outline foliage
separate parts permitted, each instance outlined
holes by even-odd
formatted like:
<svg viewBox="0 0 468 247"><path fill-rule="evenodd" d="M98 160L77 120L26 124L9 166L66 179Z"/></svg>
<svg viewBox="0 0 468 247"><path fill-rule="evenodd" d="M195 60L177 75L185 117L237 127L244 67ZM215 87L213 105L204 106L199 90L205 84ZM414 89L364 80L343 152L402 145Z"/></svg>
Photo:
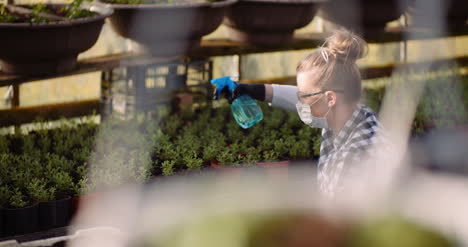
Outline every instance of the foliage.
<svg viewBox="0 0 468 247"><path fill-rule="evenodd" d="M34 201L39 201L41 202L53 200L55 199L55 187L47 187L47 185L45 179L33 178L31 182L28 185L28 191L30 198Z"/></svg>
<svg viewBox="0 0 468 247"><path fill-rule="evenodd" d="M9 206L13 208L21 208L26 207L29 203L29 202L25 195L21 192L19 188L14 188L14 190L10 197L9 202Z"/></svg>
<svg viewBox="0 0 468 247"><path fill-rule="evenodd" d="M8 201L10 197L10 189L5 185L0 185L0 208L5 207L8 203Z"/></svg>
<svg viewBox="0 0 468 247"><path fill-rule="evenodd" d="M165 160L167 161L163 161L161 165L162 167L162 174L165 176L169 176L174 174L174 169L175 161L171 160Z"/></svg>

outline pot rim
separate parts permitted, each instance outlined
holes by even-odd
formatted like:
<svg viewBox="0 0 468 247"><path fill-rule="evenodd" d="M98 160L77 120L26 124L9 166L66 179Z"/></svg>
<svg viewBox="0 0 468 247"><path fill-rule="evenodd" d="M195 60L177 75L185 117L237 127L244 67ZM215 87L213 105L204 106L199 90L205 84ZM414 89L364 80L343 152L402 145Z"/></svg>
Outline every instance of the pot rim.
<svg viewBox="0 0 468 247"><path fill-rule="evenodd" d="M112 8L116 10L135 9L177 9L189 8L206 7L218 8L223 7L227 7L237 2L239 0L225 0L217 2L207 2L189 3L155 4L115 4L106 2L102 0L98 0L99 2Z"/></svg>
<svg viewBox="0 0 468 247"><path fill-rule="evenodd" d="M106 5L105 4L93 2L93 3L85 5L85 8L98 13L97 16L81 18L77 19L72 19L65 21L61 21L49 23L0 23L0 29L15 29L19 28L24 29L29 29L52 28L65 27L79 25L103 20L113 14L113 9ZM54 6L63 6L63 4L47 4Z"/></svg>

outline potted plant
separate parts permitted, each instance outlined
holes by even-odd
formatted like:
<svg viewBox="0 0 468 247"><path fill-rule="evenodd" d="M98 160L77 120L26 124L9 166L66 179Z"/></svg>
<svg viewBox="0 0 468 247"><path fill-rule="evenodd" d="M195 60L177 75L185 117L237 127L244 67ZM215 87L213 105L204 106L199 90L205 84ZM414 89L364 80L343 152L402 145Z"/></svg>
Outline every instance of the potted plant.
<svg viewBox="0 0 468 247"><path fill-rule="evenodd" d="M8 200L10 196L10 192L8 186L4 185L0 185L0 238L6 235L6 227L4 223L5 222L4 215L4 208L7 206Z"/></svg>
<svg viewBox="0 0 468 247"><path fill-rule="evenodd" d="M294 30L305 26L312 21L319 6L318 4L322 0L238 0L228 11L224 19L223 23L227 28L228 37L233 40L244 42L260 46L278 46L285 45L292 40Z"/></svg>
<svg viewBox="0 0 468 247"><path fill-rule="evenodd" d="M11 236L35 232L39 230L38 203L32 203L29 197L22 192L19 187L15 187L11 193L8 202L6 206L3 210L3 220L5 228L5 236Z"/></svg>
<svg viewBox="0 0 468 247"><path fill-rule="evenodd" d="M57 218L57 213L55 197L55 187L50 187L48 188L44 179L35 178L28 184L28 191L30 198L34 201L39 203L39 214L38 212L39 218L39 228L42 230L46 230L52 228L56 226Z"/></svg>
<svg viewBox="0 0 468 247"><path fill-rule="evenodd" d="M71 218L72 214L71 215L72 209L72 200L71 196L74 188L74 184L72 178L67 172L63 171L58 171L50 178L51 182L55 188L56 195L55 202L56 212L56 216L55 227L58 227L67 225Z"/></svg>
<svg viewBox="0 0 468 247"><path fill-rule="evenodd" d="M76 0L68 5L59 4L17 5L0 5L0 33L2 37L9 37L0 39L0 67L2 72L17 74L40 74L61 73L72 69L76 64L78 54L90 48L96 42L105 18L111 15L112 10L101 5L91 4L85 7L81 5L83 0Z"/></svg>
<svg viewBox="0 0 468 247"><path fill-rule="evenodd" d="M362 35L366 38L371 38L382 33L387 23L394 20L398 19L410 4L410 0L377 0L329 0L329 1L322 3L318 14L325 19L333 23L347 28Z"/></svg>
<svg viewBox="0 0 468 247"><path fill-rule="evenodd" d="M232 0L210 1L200 0L198 1L190 0L102 0L101 1L108 4L114 9L115 13L110 19L112 27L118 34L135 42L135 50L145 54L149 53L154 55L163 56L170 56L183 55L199 45L202 36L206 35L212 32L220 25L227 7L235 2Z"/></svg>

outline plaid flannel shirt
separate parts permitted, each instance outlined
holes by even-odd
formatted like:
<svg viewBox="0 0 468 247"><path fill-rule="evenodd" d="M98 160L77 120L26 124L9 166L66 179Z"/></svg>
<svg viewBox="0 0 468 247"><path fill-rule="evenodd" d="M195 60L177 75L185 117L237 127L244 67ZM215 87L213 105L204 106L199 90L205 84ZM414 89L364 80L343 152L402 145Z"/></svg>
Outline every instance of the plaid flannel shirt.
<svg viewBox="0 0 468 247"><path fill-rule="evenodd" d="M322 140L320 150L320 157L318 165L318 180L320 191L327 196L332 197L339 191L345 188L345 184L346 176L355 176L360 180L365 180L366 173L362 170L364 163L364 159L368 158L372 153L373 148L380 138L376 134L381 132L379 123L374 112L366 106L359 104L357 108L353 113L351 117L345 124L338 135L334 136L333 130L327 128L322 130Z"/></svg>

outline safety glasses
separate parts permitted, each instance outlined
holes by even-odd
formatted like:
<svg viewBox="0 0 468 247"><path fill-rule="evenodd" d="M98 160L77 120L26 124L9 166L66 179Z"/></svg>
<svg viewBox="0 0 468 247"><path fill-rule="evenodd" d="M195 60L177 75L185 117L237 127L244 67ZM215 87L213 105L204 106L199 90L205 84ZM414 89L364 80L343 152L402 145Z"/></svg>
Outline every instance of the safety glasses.
<svg viewBox="0 0 468 247"><path fill-rule="evenodd" d="M312 93L304 93L299 91L298 90L297 95L299 102L301 102L306 98L316 95L322 94L328 91L332 91L338 93L344 93L344 91L342 90L323 90L318 92Z"/></svg>

